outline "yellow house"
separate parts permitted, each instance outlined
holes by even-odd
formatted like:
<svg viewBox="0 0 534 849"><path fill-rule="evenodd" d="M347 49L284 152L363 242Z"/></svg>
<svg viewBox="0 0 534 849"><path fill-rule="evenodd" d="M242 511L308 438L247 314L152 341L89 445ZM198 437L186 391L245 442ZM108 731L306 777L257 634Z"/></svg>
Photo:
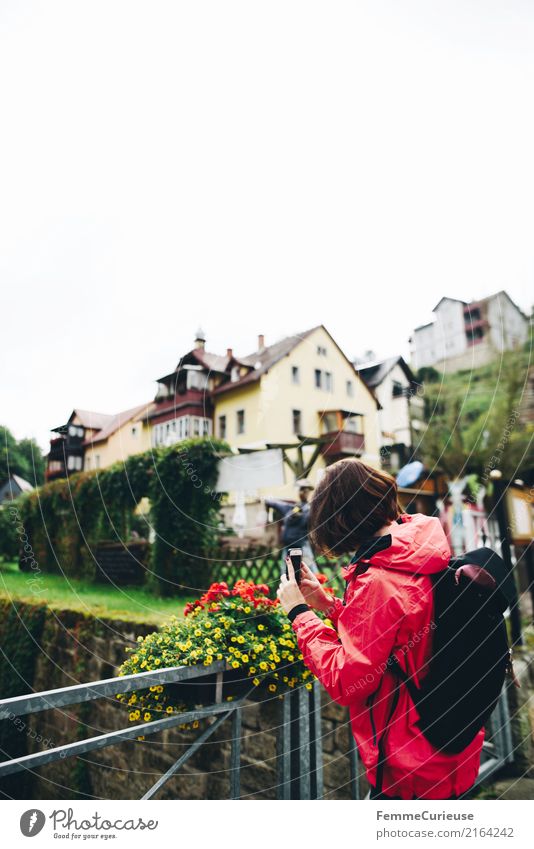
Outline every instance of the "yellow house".
<svg viewBox="0 0 534 849"><path fill-rule="evenodd" d="M85 440L84 469L89 470L107 467L118 461L124 461L128 456L148 450L150 446L150 430L146 422L146 411L150 408L151 404L143 404L110 417L108 421L101 430L94 432Z"/></svg>
<svg viewBox="0 0 534 849"><path fill-rule="evenodd" d="M355 370L353 365L324 326L320 325L303 333L288 337L268 347L260 335L258 349L253 355L236 359L229 379L220 383L211 393L214 406L214 434L227 440L233 448L260 449L269 444L302 445L305 460L314 452L315 444L306 444L306 438L326 437L321 453L309 476L315 482L325 465L344 456L357 456L375 467L380 467L378 412L377 399ZM288 469L286 485L274 494L284 497L294 497L294 481ZM288 455L296 454L296 449L288 449Z"/></svg>

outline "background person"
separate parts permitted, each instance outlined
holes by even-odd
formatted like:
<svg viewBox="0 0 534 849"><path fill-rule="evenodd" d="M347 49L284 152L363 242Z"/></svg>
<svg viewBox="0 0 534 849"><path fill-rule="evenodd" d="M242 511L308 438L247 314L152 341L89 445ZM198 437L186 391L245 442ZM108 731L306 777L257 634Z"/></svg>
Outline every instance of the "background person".
<svg viewBox="0 0 534 849"><path fill-rule="evenodd" d="M347 585L343 602L328 595L310 570L303 567L300 589L288 561L289 579L282 575L278 595L296 633L306 666L316 675L334 701L349 707L352 729L371 787L371 798L434 799L456 798L471 788L478 774L484 729L480 730L472 741L460 754L449 754L436 749L417 728L418 714L406 687L399 687L397 705L393 699L398 679L386 664L391 654L396 653L404 670L418 686L431 654L433 626L433 588L431 576L447 567L451 552L438 518L418 514L403 514L398 505L395 479L356 460L343 460L328 467L312 499L310 517L311 536L318 550L336 556L357 551L348 567L343 569ZM311 609L325 612L335 628L328 627Z"/></svg>
<svg viewBox="0 0 534 849"><path fill-rule="evenodd" d="M282 531L282 550L281 571L285 571L285 559L290 548L299 547L303 549L303 559L313 572L317 571L312 548L308 535L308 531L310 508L309 499L314 487L309 479L302 479L296 482L299 500L295 503L269 498L265 499L265 506L277 510L283 516Z"/></svg>

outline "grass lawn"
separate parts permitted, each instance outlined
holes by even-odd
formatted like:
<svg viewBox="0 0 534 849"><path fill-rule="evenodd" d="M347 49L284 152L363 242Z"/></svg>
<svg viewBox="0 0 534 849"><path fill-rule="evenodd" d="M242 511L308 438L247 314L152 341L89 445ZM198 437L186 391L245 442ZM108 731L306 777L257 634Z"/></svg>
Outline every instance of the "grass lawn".
<svg viewBox="0 0 534 849"><path fill-rule="evenodd" d="M76 610L96 617L118 619L160 625L173 614L178 616L182 614L184 605L193 598L182 596L171 599L160 599L137 587L128 587L117 589L111 586L93 584L75 579L68 579L60 575L41 573L38 585L34 585L34 592L30 583L33 573L21 573L15 563L0 562L0 598L47 604L50 608Z"/></svg>

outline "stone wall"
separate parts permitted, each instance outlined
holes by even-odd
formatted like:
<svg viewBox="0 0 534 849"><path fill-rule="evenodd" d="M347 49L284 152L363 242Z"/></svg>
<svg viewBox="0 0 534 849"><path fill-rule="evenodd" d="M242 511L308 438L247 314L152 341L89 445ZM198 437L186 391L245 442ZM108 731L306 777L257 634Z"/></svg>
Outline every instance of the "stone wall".
<svg viewBox="0 0 534 849"><path fill-rule="evenodd" d="M38 769L32 781L28 775L26 790L18 798L55 799L99 798L138 799L170 767L200 732L171 729L139 741L125 742L82 757L64 759ZM147 635L155 626L87 617L80 613L47 610L34 676L33 691L41 691L114 676L125 657L124 647L134 644L138 635ZM243 730L241 768L241 797L257 799L276 798L276 730L279 723L280 699L272 698L262 702L247 702L243 710ZM25 727L17 732L27 735L29 753L127 726L127 709L114 699L100 699L86 704L23 717ZM227 720L199 751L160 792L156 798L211 799L228 798L231 723ZM332 799L350 799L349 735L347 710L332 702L323 694L322 720L325 797Z"/></svg>

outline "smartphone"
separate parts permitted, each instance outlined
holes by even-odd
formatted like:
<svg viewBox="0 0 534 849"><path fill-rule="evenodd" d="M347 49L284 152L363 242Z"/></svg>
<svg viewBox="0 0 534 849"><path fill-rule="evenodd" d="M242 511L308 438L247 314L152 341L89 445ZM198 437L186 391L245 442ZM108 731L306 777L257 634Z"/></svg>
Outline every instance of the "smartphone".
<svg viewBox="0 0 534 849"><path fill-rule="evenodd" d="M300 584L302 555L303 553L301 548L290 548L288 554L290 559L293 566L297 583ZM287 574L287 566L286 568L286 576Z"/></svg>

